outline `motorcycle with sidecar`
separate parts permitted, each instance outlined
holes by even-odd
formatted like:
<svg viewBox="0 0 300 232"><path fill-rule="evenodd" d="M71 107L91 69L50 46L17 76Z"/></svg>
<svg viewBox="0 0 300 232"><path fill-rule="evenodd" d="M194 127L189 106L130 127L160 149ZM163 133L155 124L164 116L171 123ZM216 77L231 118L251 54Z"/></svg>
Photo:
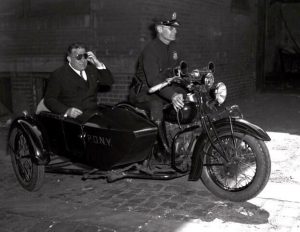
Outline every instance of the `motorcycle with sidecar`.
<svg viewBox="0 0 300 232"><path fill-rule="evenodd" d="M12 123L9 130L7 145L7 150L11 157L12 165L18 181L22 187L29 191L36 191L42 186L45 172L52 173L81 174L83 180L89 179L104 178L111 182L125 178L134 178L164 180L168 180L184 176L190 181L197 181L201 179L205 186L215 195L223 199L239 202L248 200L254 197L263 190L269 179L271 167L269 152L265 144L270 138L264 130L244 119L237 105L224 107L224 103L227 93L226 85L222 82L214 83L214 67L213 63L202 69L198 69L188 72L187 64L183 62L174 70L175 76L149 89L149 93L154 93L169 85L178 85L187 92L183 109L176 111L170 103L164 109L163 131L159 131L155 123L150 120L148 113L127 103L120 103L113 106L103 106L87 120L82 122L50 112L44 107L39 107L35 115L24 112L22 116L16 118ZM168 157L167 160L161 157Z"/></svg>

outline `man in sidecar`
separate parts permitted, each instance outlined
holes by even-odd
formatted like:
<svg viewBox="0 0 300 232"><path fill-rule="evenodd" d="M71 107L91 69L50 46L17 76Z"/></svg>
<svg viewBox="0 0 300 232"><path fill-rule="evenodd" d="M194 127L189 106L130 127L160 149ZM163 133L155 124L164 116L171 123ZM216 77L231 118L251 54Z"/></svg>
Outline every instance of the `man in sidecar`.
<svg viewBox="0 0 300 232"><path fill-rule="evenodd" d="M134 105L147 111L149 111L152 119L159 127L163 118L163 108L166 103L171 102L176 110L182 109L183 105L183 94L179 92L174 87L170 86L167 87L154 94L149 94L148 91L151 87L163 82L168 78L174 76L173 68L178 67L180 60L178 52L175 44L177 29L179 26L175 11L170 19L163 16L155 20L155 27L157 35L156 38L147 45L142 52L138 60L137 70L135 76L130 92L129 101Z"/></svg>
<svg viewBox="0 0 300 232"><path fill-rule="evenodd" d="M81 121L85 121L92 114L97 111L97 95L98 85L104 85L111 86L113 83L113 78L111 73L102 62L101 63L92 51L88 51L86 45L82 43L72 43L67 50L67 63L53 72L48 82L45 94L44 101L45 106L52 112L63 115L67 117L75 118Z"/></svg>

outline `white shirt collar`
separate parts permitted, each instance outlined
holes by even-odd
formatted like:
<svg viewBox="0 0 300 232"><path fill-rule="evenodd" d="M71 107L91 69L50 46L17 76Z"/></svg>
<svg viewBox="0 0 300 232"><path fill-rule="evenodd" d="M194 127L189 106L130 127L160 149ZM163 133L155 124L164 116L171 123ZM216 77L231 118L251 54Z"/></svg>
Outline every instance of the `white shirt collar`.
<svg viewBox="0 0 300 232"><path fill-rule="evenodd" d="M69 63L68 63L71 68L81 77L80 75L80 71L73 68L71 64ZM83 79L86 80L87 80L87 76L85 70L82 70Z"/></svg>

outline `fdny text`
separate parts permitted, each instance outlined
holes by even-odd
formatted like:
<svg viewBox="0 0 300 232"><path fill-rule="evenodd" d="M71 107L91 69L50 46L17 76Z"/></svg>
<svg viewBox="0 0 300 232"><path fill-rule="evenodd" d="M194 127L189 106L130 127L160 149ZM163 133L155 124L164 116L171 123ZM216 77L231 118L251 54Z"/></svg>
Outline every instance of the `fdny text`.
<svg viewBox="0 0 300 232"><path fill-rule="evenodd" d="M87 134L86 138L88 143L92 143L101 145L105 146L110 147L112 146L111 142L111 138L102 136L93 135Z"/></svg>

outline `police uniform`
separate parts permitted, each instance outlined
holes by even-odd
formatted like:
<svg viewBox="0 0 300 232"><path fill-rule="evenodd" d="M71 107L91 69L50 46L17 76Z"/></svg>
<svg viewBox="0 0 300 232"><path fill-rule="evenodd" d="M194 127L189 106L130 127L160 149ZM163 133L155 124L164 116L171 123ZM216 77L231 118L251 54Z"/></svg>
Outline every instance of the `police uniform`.
<svg viewBox="0 0 300 232"><path fill-rule="evenodd" d="M153 94L148 93L149 88L164 81L168 78L174 76L173 68L179 65L180 59L175 41L171 41L168 45L162 42L159 38L155 38L143 50L139 58L135 78L135 82L131 89L130 98L130 102L136 106L150 111L151 116L154 121L161 121L163 117L163 105L172 99L172 96L177 92L173 86L168 86ZM157 24L169 26L180 26L176 19L159 21Z"/></svg>

